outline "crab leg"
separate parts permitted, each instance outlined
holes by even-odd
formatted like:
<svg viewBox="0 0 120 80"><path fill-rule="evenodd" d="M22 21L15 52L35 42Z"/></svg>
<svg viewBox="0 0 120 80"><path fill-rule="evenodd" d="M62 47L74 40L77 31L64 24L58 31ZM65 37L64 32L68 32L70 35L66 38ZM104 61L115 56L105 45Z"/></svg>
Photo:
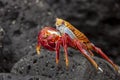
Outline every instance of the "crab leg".
<svg viewBox="0 0 120 80"><path fill-rule="evenodd" d="M56 64L58 64L59 60L59 53L61 42L61 37L60 40L57 41L56 46Z"/></svg>
<svg viewBox="0 0 120 80"><path fill-rule="evenodd" d="M88 49L88 53L93 57L94 55L92 51Z"/></svg>
<svg viewBox="0 0 120 80"><path fill-rule="evenodd" d="M91 57L91 56L88 55L86 51L86 50L83 49L80 42L75 40L77 42L75 42L78 48L81 52L91 63L92 65L93 63L93 65L96 69L101 71L102 73L103 71L98 65Z"/></svg>
<svg viewBox="0 0 120 80"><path fill-rule="evenodd" d="M94 55L92 51L90 50L91 48L90 47L92 46L87 45L90 43L87 44L83 43L82 46L87 52L89 55L93 57ZM90 49L89 50L89 48L90 48Z"/></svg>
<svg viewBox="0 0 120 80"><path fill-rule="evenodd" d="M92 48L95 52L96 50L96 53L100 54L103 58L109 62L115 69L116 70L118 71L118 66L113 63L107 56L106 54L105 56L105 54L101 49L97 47L93 44L91 44L92 46Z"/></svg>
<svg viewBox="0 0 120 80"><path fill-rule="evenodd" d="M40 52L41 46L38 42L38 45L36 47L37 54L40 55Z"/></svg>
<svg viewBox="0 0 120 80"><path fill-rule="evenodd" d="M65 51L65 55L66 65L67 69L69 64L68 58L68 54L67 47L67 34L64 34L62 38L64 50Z"/></svg>

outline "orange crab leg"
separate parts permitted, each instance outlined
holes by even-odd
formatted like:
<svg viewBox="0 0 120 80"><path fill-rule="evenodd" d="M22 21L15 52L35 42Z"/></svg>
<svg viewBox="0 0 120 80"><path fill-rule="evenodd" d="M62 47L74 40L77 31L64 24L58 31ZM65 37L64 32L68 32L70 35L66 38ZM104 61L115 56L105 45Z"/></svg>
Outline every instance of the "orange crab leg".
<svg viewBox="0 0 120 80"><path fill-rule="evenodd" d="M89 55L93 57L94 55L92 51L91 50L91 46L88 44L82 43L82 48L86 50ZM79 42L80 42L80 41L79 40Z"/></svg>
<svg viewBox="0 0 120 80"><path fill-rule="evenodd" d="M98 65L91 57L91 56L88 55L86 50L83 49L81 45L83 43L79 43L81 42L75 40L76 42L76 44L81 53L92 63L90 64L94 64L93 65L96 69L101 71L102 73L103 71Z"/></svg>
<svg viewBox="0 0 120 80"><path fill-rule="evenodd" d="M40 51L41 47L39 43L36 47L37 54L40 55Z"/></svg>
<svg viewBox="0 0 120 80"><path fill-rule="evenodd" d="M61 41L59 39L56 44L56 64L58 64L59 60L59 53Z"/></svg>
<svg viewBox="0 0 120 80"><path fill-rule="evenodd" d="M64 34L62 40L63 38L63 45L65 53L66 66L68 69L69 60L68 62L68 57L67 44L67 34Z"/></svg>
<svg viewBox="0 0 120 80"><path fill-rule="evenodd" d="M90 50L88 50L88 52L93 58L94 55L92 51Z"/></svg>
<svg viewBox="0 0 120 80"><path fill-rule="evenodd" d="M105 54L101 49L97 47L93 44L91 44L93 48L94 51L97 51L95 52L101 55L101 57L102 57L106 60L112 65L114 66L112 67L116 68L114 69L118 71L118 66L113 63L107 56L106 54L105 56Z"/></svg>

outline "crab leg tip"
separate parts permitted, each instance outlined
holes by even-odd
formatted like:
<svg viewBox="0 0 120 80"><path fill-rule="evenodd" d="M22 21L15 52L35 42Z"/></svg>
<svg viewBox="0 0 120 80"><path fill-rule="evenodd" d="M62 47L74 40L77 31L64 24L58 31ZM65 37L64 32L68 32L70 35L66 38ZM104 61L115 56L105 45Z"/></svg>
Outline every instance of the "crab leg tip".
<svg viewBox="0 0 120 80"><path fill-rule="evenodd" d="M40 51L37 51L37 54L40 55Z"/></svg>
<svg viewBox="0 0 120 80"><path fill-rule="evenodd" d="M66 67L68 67L68 62L66 62Z"/></svg>
<svg viewBox="0 0 120 80"><path fill-rule="evenodd" d="M59 60L57 58L56 60L56 64L58 64Z"/></svg>
<svg viewBox="0 0 120 80"><path fill-rule="evenodd" d="M103 72L102 68L98 67L98 71L99 69L102 73Z"/></svg>
<svg viewBox="0 0 120 80"><path fill-rule="evenodd" d="M66 65L66 69L68 69L69 65L68 67L68 62Z"/></svg>
<svg viewBox="0 0 120 80"><path fill-rule="evenodd" d="M36 49L38 55L40 55L40 46L37 46Z"/></svg>

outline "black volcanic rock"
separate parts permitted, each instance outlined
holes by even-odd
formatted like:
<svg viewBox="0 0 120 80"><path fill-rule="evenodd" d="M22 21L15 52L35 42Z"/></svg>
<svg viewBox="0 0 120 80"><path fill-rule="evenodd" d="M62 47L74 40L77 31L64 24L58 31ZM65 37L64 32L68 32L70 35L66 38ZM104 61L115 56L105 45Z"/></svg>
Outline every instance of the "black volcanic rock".
<svg viewBox="0 0 120 80"><path fill-rule="evenodd" d="M0 80L24 80L22 76L15 75L8 73L0 73Z"/></svg>
<svg viewBox="0 0 120 80"><path fill-rule="evenodd" d="M0 80L50 80L52 79L41 76L28 76L30 75L24 76L18 75L7 73L0 73Z"/></svg>
<svg viewBox="0 0 120 80"><path fill-rule="evenodd" d="M60 80L119 80L118 77L118 75L116 71L115 72L112 66L105 61L101 59L96 57L94 58L95 60L103 70L104 72L97 71L89 62L89 61L78 52L74 53L74 52L70 55L69 56L69 67L67 70L66 68L63 54L61 54L65 52L61 52L60 57L61 55L60 60L58 66L56 65L55 60L55 53L53 52L42 51L41 54L42 55L32 55L32 56L30 55L23 58L15 64L11 71L11 73L13 73L18 75L22 75L24 76L29 75L33 76L37 75L44 76L47 78L51 78L53 80L57 80L55 79Z"/></svg>
<svg viewBox="0 0 120 80"><path fill-rule="evenodd" d="M5 33L3 41L2 39L3 42L0 41L0 43L4 45L1 52L0 53L1 60L0 61L0 72L10 72L10 70L15 62L17 62L21 57L25 56L29 52L35 51L36 41L37 43L37 37L39 30L43 27L47 25L53 24L54 25L53 23L55 19L55 18L51 10L45 1L41 0L37 1L38 2L31 0L23 0L25 1L19 0L0 0L0 26L4 29Z"/></svg>

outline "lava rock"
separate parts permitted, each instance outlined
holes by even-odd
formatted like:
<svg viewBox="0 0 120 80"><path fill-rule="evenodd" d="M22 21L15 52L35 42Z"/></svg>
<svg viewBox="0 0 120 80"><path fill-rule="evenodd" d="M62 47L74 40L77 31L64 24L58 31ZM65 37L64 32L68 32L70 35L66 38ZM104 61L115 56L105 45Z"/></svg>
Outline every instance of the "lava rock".
<svg viewBox="0 0 120 80"><path fill-rule="evenodd" d="M8 73L0 73L0 80L25 80L23 79L21 78L23 77L15 75Z"/></svg>
<svg viewBox="0 0 120 80"><path fill-rule="evenodd" d="M24 76L18 75L7 73L0 73L0 80L51 80L51 79L43 77L44 76L28 76L30 75Z"/></svg>
<svg viewBox="0 0 120 80"><path fill-rule="evenodd" d="M75 51L71 53L70 52L69 59L69 66L70 67L66 68L64 58L64 54L60 54L60 60L58 65L56 65L55 60L55 53L53 52L48 52L43 50L40 55L25 56L24 58L20 59L21 60L17 62L13 67L11 71L12 74L22 75L24 76L29 75L33 76L37 75L44 76L47 78L51 78L53 80L53 79L62 80L119 80L117 72L115 71L111 65L102 59L96 57L94 58L95 60L103 70L103 72L96 70L89 62L89 61L78 52L75 53ZM60 52L63 53L65 52Z"/></svg>
<svg viewBox="0 0 120 80"><path fill-rule="evenodd" d="M45 26L49 25L52 26L51 24L53 24L55 18L54 15L51 10L47 4L44 0L35 0L37 1L29 0L23 0L25 1L19 0L0 0L0 27L1 25L5 32L5 33L3 41L4 43L4 48L2 48L2 52L0 52L0 56L1 58L0 63L1 69L0 67L0 72L10 72L11 69L14 63L16 62L22 57L26 55L30 52L35 51L36 41L37 43L37 37L39 30ZM4 63L4 67L3 65Z"/></svg>
<svg viewBox="0 0 120 80"><path fill-rule="evenodd" d="M2 27L0 25L0 52L3 47L3 41L5 33Z"/></svg>

